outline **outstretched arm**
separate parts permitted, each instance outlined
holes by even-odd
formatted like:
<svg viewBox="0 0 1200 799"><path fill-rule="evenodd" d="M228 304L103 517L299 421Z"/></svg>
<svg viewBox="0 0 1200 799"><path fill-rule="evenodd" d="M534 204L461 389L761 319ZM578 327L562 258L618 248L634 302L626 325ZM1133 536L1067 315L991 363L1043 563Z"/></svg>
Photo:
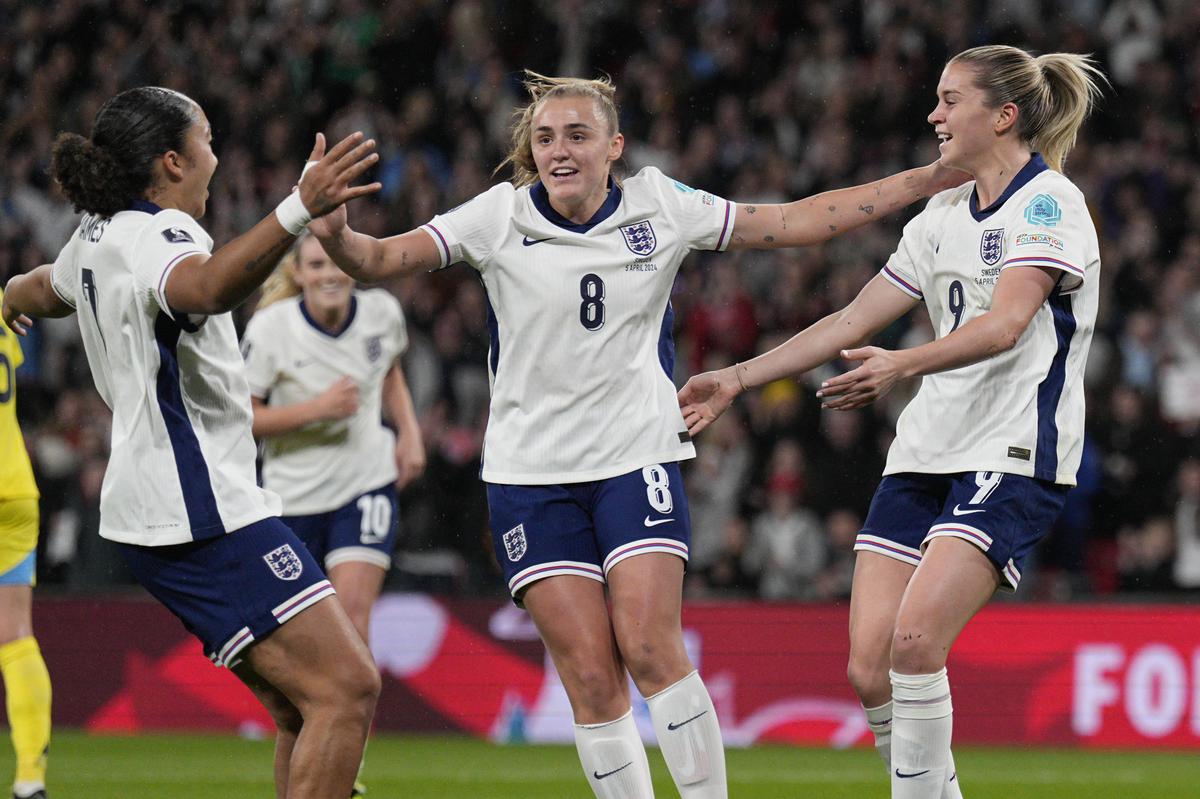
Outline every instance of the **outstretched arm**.
<svg viewBox="0 0 1200 799"><path fill-rule="evenodd" d="M168 276L165 288L167 302L173 311L211 315L229 311L241 304L266 278L295 239L304 222L292 233L285 227L278 212L272 212L250 230L209 255L200 253L183 260ZM326 154L323 135L319 134L309 160L317 162L304 173L299 185L299 197L305 210L313 218L328 214L349 200L379 191L381 184L351 186L378 158L373 140L363 141L363 133L355 133L340 142Z"/></svg>
<svg viewBox="0 0 1200 799"><path fill-rule="evenodd" d="M352 230L348 225L344 207L310 224L310 230L317 236L326 252L346 274L363 283L374 283L387 278L434 270L442 265L439 249L429 233L420 228L381 240Z"/></svg>
<svg viewBox="0 0 1200 799"><path fill-rule="evenodd" d="M801 246L821 243L946 189L959 185L968 179L968 174L934 163L927 166L908 170L872 183L826 192L787 204L740 204L729 249L766 249Z"/></svg>
<svg viewBox="0 0 1200 799"><path fill-rule="evenodd" d="M1033 317L1057 284L1061 271L1035 266L1019 266L1003 270L995 286L991 309L947 335L932 342L906 350L892 351L871 347L846 351L842 356L848 360L863 361L858 368L824 382L818 395L823 401L823 407L847 411L869 404L889 390L899 379L950 370L981 361L1014 348Z"/></svg>
<svg viewBox="0 0 1200 799"><path fill-rule="evenodd" d="M868 283L851 303L841 310L827 316L773 349L748 361L718 370L693 376L679 393L678 398L689 434L699 433L725 411L736 397L744 391L784 377L802 374L834 358L844 349L863 343L912 308L918 302L878 275Z"/></svg>
<svg viewBox="0 0 1200 799"><path fill-rule="evenodd" d="M22 336L26 335L32 323L30 316L45 318L55 318L70 315L75 309L61 298L51 285L52 264L44 264L26 274L13 277L7 285L4 292L2 313L4 321L13 331Z"/></svg>

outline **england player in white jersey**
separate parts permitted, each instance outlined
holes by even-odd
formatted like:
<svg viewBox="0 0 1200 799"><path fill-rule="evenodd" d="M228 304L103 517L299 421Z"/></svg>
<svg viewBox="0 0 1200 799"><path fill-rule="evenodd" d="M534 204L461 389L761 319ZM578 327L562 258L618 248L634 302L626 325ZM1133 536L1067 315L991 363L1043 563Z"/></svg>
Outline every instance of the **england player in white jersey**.
<svg viewBox="0 0 1200 799"><path fill-rule="evenodd" d="M940 140L941 162L972 174L974 181L938 194L906 227L896 253L850 305L754 360L692 378L679 395L690 431L701 431L742 391L841 357L862 366L822 384L823 408L849 410L871 403L901 378L924 375L919 392L900 417L886 468L858 541L851 607L849 677L864 706L897 799L931 799L962 796L950 751L952 711L945 661L957 634L998 589L1016 590L1025 556L1056 520L1079 466L1084 430L1083 372L1097 312L1100 260L1096 233L1081 192L1060 171L1098 92L1099 73L1085 57L1069 54L1031 55L1014 47L988 46L965 51L948 62L938 87L938 104L928 118ZM932 343L899 352L859 346L923 300L938 336Z"/></svg>
<svg viewBox="0 0 1200 799"><path fill-rule="evenodd" d="M514 598L529 610L556 665L573 707L578 751L590 786L598 797L647 797L653 795L646 757L631 712L627 673L646 697L663 755L682 796L692 799L727 796L721 733L709 694L684 649L679 613L690 526L677 462L694 454L674 396L671 287L681 262L690 251L797 246L825 240L963 179L936 165L871 184L789 204L745 207L681 184L650 167L620 183L609 174L624 144L610 82L528 75L531 102L518 115L510 158L517 176L416 229L382 241L349 230L343 213L316 222L312 228L336 262L351 275L367 282L462 262L477 270L487 292L492 339L489 360L493 397L483 456L494 544Z"/></svg>
<svg viewBox="0 0 1200 799"><path fill-rule="evenodd" d="M113 412L111 455L101 494L101 535L117 542L135 577L197 636L214 662L231 668L272 713L278 728L275 772L278 797L349 796L379 688L379 677L369 653L338 603L326 601L334 591L307 550L278 518L279 498L256 486L249 392L229 311L255 290L312 216L379 188L347 185L374 162L373 144L355 133L326 154L320 135L297 191L250 231L213 253L211 240L200 224L216 164L206 115L191 99L168 89L142 87L117 94L100 108L90 138L63 133L55 143L52 165L55 178L85 217L54 263L14 279L4 297L4 318L22 333L33 316L77 316L96 387Z"/></svg>

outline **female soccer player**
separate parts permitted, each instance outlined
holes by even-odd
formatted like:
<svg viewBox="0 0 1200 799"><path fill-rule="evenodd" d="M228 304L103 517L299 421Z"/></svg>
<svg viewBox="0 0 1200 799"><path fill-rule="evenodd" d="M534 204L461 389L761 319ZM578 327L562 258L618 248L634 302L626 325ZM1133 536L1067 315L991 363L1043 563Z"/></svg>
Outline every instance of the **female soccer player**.
<svg viewBox="0 0 1200 799"><path fill-rule="evenodd" d="M710 697L684 649L680 620L682 584L689 537L687 505L677 461L695 456L674 396L671 289L679 264L691 250L795 246L820 242L963 179L935 165L877 182L788 204L740 207L672 180L651 167L620 183L609 174L624 149L611 83L528 74L531 102L518 112L509 159L517 175L417 229L382 241L353 231L340 211L312 227L333 259L352 276L367 282L464 261L478 270L489 297L491 400L483 458L495 548L513 597L529 610L550 652L572 704L578 750L589 783L598 797L652 797L647 760L631 712L626 669L646 698L668 769L684 797L724 797L727 793L721 735Z"/></svg>
<svg viewBox="0 0 1200 799"><path fill-rule="evenodd" d="M46 799L45 782L51 730L51 682L32 627L32 590L36 576L36 549L39 526L39 494L16 414L15 372L24 359L16 334L0 322L0 665L16 765L12 794L15 799Z"/></svg>
<svg viewBox="0 0 1200 799"><path fill-rule="evenodd" d="M899 247L882 270L846 308L825 318L773 350L742 364L693 377L678 396L689 431L696 434L723 412L740 392L785 376L803 373L837 356L862 365L823 384L818 394L827 409L861 408L886 392L900 378L924 375L919 392L901 415L884 474L859 537L851 604L849 677L865 708L898 799L960 795L950 752L952 713L945 659L960 630L998 589L1016 590L1025 556L1056 519L1079 466L1084 432L1083 374L1097 310L1100 261L1096 234L1081 193L1060 171L1096 96L1101 73L1083 56L1062 53L1037 56L1004 45L967 49L949 61L938 84L938 104L928 118L941 142L941 162L971 174L975 181L939 194L906 226ZM923 300L939 336L930 344L895 352L860 345Z"/></svg>
<svg viewBox="0 0 1200 799"><path fill-rule="evenodd" d="M412 399L398 360L408 343L404 316L398 301L385 290L357 291L351 279L335 266L315 237L304 233L265 284L264 296L247 327L242 344L254 415L253 433L267 440L263 460L263 486L281 495L285 520L326 568L339 599L363 640L367 642L370 613L390 564L396 536L397 489L417 478L425 468L425 453ZM398 437L380 423L381 411L397 426Z"/></svg>
<svg viewBox="0 0 1200 799"><path fill-rule="evenodd" d="M84 217L55 262L11 281L4 298L4 319L22 333L32 316L63 316L77 311L87 357L99 392L113 412L112 451L101 495L101 535L117 542L134 575L198 637L215 663L230 667L269 709L278 726L275 771L278 798L349 796L379 689L379 677L370 655L339 604L318 564L279 518L279 498L256 486L249 393L230 312L258 287L309 219L379 188L348 185L375 161L372 142L355 133L326 153L320 134L298 189L250 231L212 253L210 238L195 220L203 215L216 162L208 121L197 103L172 90L143 86L114 96L98 112L90 139L62 133L55 144L52 167L55 178Z"/></svg>

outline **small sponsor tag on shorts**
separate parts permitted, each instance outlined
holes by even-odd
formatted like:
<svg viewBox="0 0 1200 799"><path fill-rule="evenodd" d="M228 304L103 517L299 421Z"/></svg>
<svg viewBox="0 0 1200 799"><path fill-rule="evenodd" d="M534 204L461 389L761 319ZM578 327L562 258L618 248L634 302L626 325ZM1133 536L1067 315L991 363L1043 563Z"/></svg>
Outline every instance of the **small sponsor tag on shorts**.
<svg viewBox="0 0 1200 799"><path fill-rule="evenodd" d="M1007 452L1008 457L1022 460L1029 461L1031 457L1031 450L1027 448L1009 446Z"/></svg>
<svg viewBox="0 0 1200 799"><path fill-rule="evenodd" d="M688 432L684 431L685 432L679 432L678 434L679 444L685 444L690 443L692 439Z"/></svg>

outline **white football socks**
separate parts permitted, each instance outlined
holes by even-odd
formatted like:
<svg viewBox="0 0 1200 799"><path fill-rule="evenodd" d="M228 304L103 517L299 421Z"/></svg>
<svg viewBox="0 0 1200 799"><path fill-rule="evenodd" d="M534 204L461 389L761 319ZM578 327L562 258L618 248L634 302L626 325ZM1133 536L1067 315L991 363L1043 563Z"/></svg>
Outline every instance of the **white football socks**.
<svg viewBox="0 0 1200 799"><path fill-rule="evenodd" d="M947 674L944 668L935 673L924 675L908 675L890 672L893 694L893 713L891 751L891 773L892 799L939 799L949 778L950 748L952 729L952 706Z"/></svg>
<svg viewBox="0 0 1200 799"><path fill-rule="evenodd" d="M716 712L708 692L696 670L682 679L647 699L647 703L664 759L683 799L725 799L728 795L723 744Z"/></svg>
<svg viewBox="0 0 1200 799"><path fill-rule="evenodd" d="M599 724L573 725L577 749L586 777L597 799L653 799L654 795L647 758L631 709L616 720Z"/></svg>
<svg viewBox="0 0 1200 799"><path fill-rule="evenodd" d="M875 738L875 748L882 760L889 775L891 771L891 741L893 705L890 701L882 705L871 708L863 707L869 727ZM950 752L946 772L946 781L943 785L941 799L962 799L962 794L958 783L956 769L952 752Z"/></svg>

